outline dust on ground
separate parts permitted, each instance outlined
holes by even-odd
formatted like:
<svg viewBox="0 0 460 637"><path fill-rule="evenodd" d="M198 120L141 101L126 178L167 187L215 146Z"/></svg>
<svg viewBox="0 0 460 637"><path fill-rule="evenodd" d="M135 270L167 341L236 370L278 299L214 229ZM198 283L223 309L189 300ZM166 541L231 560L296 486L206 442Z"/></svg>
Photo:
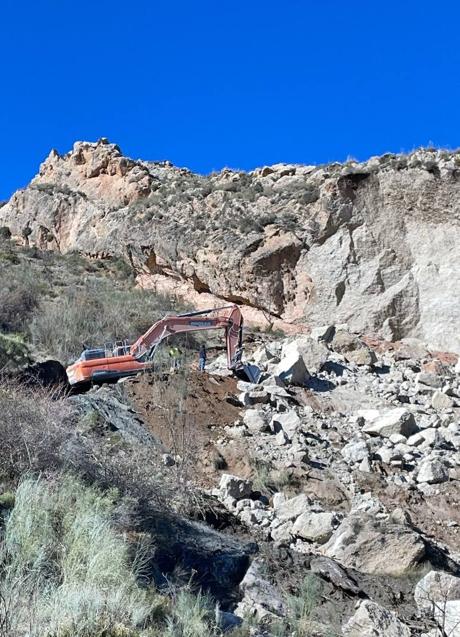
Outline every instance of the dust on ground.
<svg viewBox="0 0 460 637"><path fill-rule="evenodd" d="M215 486L222 471L233 473L243 477L251 475L250 459L244 445L236 439L231 445L219 446L219 439L226 437L225 427L233 424L240 419L241 406L237 406L235 397L238 393L235 379L231 377L213 376L188 368L183 368L175 372L156 374L145 374L132 379L125 384L129 400L150 431L164 446L172 456L178 456L192 469L193 477L201 486Z"/></svg>

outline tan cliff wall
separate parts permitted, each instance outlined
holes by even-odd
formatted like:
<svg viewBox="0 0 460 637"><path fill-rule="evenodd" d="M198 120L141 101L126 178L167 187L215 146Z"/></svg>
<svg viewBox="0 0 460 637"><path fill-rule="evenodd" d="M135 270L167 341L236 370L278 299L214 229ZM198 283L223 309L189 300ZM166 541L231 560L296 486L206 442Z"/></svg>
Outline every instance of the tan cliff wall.
<svg viewBox="0 0 460 637"><path fill-rule="evenodd" d="M98 143L77 142L71 152L61 156L53 150L28 187L16 193L0 210L0 225L8 225L16 236L30 223L32 244L63 251L77 250L89 255L122 255L138 272L141 285L180 295L201 307L230 300L245 305L247 318L257 323L301 332L318 323L348 323L352 329L362 333L377 333L391 340L413 335L440 349L460 350L459 320L460 316L460 153L423 150L406 155L383 155L363 163L351 162L323 166L275 165L247 173L227 170L205 177L163 162L137 161L124 157L117 146L101 139Z"/></svg>

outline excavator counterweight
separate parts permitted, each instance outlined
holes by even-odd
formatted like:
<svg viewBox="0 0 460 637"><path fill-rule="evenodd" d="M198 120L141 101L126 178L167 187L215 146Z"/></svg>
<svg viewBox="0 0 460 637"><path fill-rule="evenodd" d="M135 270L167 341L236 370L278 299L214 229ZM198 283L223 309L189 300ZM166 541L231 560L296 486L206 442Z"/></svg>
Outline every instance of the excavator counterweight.
<svg viewBox="0 0 460 637"><path fill-rule="evenodd" d="M154 355L157 348L163 340L176 334L208 330L223 329L225 333L228 368L236 373L244 369L242 363L242 345L243 317L237 304L218 308L165 317L155 323L131 345L118 345L113 348L100 348L84 350L78 360L66 369L70 384L74 386L113 381L122 377L134 375L146 369L152 368Z"/></svg>

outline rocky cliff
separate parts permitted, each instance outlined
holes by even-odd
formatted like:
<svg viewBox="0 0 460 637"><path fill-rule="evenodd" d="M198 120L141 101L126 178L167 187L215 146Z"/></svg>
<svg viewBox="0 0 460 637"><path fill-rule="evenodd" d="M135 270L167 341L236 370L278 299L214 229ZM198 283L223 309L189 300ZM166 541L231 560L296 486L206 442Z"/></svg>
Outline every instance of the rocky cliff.
<svg viewBox="0 0 460 637"><path fill-rule="evenodd" d="M138 271L141 284L184 297L201 307L229 300L245 305L248 320L292 331L307 331L312 324L347 323L356 333L377 333L393 341L409 336L420 338L434 348L460 351L458 294L460 289L460 152L422 150L406 155L388 154L360 163L354 161L318 166L277 164L246 172L225 169L205 177L164 162L137 161L123 156L119 147L103 139L96 143L76 142L72 151L62 156L53 150L28 187L15 193L0 210L0 222L20 237L29 226L31 243L64 252L76 250L89 255L122 255Z"/></svg>

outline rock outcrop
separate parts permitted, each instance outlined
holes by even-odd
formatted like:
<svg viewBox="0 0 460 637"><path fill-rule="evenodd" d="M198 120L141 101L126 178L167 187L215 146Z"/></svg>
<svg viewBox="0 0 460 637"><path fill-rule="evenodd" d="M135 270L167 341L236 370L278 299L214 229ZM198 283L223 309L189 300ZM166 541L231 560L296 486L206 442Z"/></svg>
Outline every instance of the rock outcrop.
<svg viewBox="0 0 460 637"><path fill-rule="evenodd" d="M297 332L325 322L346 323L356 333L378 333L391 341L414 335L435 349L460 350L459 322L460 240L460 152L422 150L406 155L386 155L363 162L314 166L280 164L246 173L227 169L206 177L173 166L168 162L135 161L124 157L117 146L103 139L96 143L76 142L72 151L62 156L53 150L28 187L15 193L0 210L0 225L8 226L17 238L29 227L27 240L38 247L80 251L89 255L119 255L133 265L143 285L184 297L199 307L226 300L243 304L248 320Z"/></svg>

